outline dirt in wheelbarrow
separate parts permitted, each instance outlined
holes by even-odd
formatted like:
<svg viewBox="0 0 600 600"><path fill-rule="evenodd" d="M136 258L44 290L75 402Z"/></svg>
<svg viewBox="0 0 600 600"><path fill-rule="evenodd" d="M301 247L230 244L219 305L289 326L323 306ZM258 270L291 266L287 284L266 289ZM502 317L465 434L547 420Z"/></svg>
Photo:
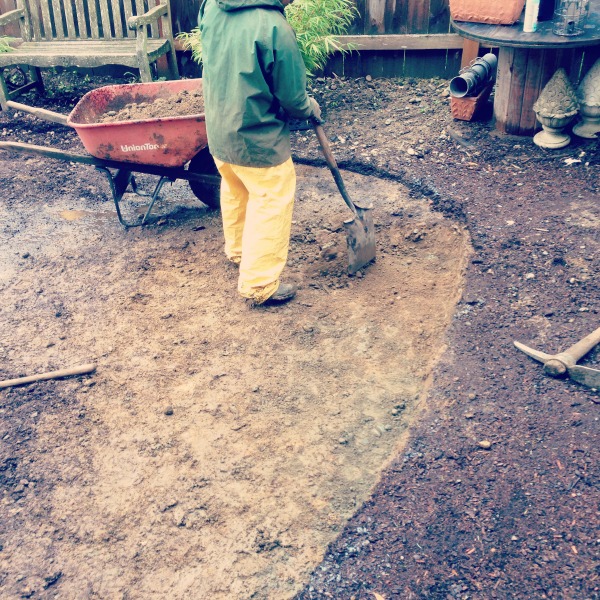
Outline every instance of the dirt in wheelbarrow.
<svg viewBox="0 0 600 600"><path fill-rule="evenodd" d="M196 115L204 113L204 103L201 91L190 91L184 90L176 96L171 96L164 98L157 98L150 102L131 103L117 111L111 110L102 115L98 118L98 122L106 123L139 120L158 119L170 117Z"/></svg>
<svg viewBox="0 0 600 600"><path fill-rule="evenodd" d="M96 374L0 391L0 585L8 598L378 598L593 598L598 595L597 554L598 396L570 381L546 379L537 365L513 349L513 338L555 353L598 326L598 147L582 140L558 153L543 152L524 138L496 137L489 123L457 123L449 115L445 81L325 79L310 84L327 117L326 127L352 196L373 201L378 244L378 261L357 277L347 277L342 222L348 215L309 132L293 133L298 191L286 278L299 284L298 300L279 308L252 309L235 294L237 271L223 258L220 216L203 208L183 181L165 187L152 224L124 231L118 224L103 175L89 167L18 154L0 154L2 237L0 248L0 380L94 361ZM1 138L83 152L73 131L16 114L0 115ZM84 90L65 74L47 78L48 98L28 97L27 102L68 113ZM146 199L127 194L127 215L141 215ZM140 187L150 190L153 180L140 176ZM86 85L115 84L94 77ZM584 364L597 365L596 352Z"/></svg>

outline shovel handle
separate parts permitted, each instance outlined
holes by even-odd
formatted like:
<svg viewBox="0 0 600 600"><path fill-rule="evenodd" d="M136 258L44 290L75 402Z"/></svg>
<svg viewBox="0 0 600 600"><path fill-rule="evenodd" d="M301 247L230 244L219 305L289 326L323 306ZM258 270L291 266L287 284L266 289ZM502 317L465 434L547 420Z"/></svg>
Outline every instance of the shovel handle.
<svg viewBox="0 0 600 600"><path fill-rule="evenodd" d="M335 159L331 151L329 143L324 131L320 124L313 120L312 122L315 133L328 166L333 176L341 195L348 206L353 212L355 216L358 216L357 208L350 198L341 175Z"/></svg>
<svg viewBox="0 0 600 600"><path fill-rule="evenodd" d="M31 114L43 120L57 123L63 125L68 126L67 121L68 117L62 114L44 109L33 107L13 101L9 101L5 104L10 108Z"/></svg>

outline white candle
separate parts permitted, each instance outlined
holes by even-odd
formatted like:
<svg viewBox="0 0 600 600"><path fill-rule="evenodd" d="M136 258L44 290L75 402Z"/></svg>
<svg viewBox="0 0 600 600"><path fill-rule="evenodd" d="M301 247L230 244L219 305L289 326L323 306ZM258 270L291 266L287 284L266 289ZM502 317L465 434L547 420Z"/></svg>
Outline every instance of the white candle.
<svg viewBox="0 0 600 600"><path fill-rule="evenodd" d="M527 33L531 33L537 31L538 16L539 10L540 0L527 0L523 28L523 32Z"/></svg>

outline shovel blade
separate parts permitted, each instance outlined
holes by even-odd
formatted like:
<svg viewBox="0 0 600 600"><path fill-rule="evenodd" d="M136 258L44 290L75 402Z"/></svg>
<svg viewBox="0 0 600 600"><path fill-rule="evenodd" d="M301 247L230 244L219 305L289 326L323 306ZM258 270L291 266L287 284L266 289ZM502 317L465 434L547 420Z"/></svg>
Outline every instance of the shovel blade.
<svg viewBox="0 0 600 600"><path fill-rule="evenodd" d="M363 208L356 206L357 213L357 217L343 223L346 229L349 262L348 273L352 275L359 271L374 260L376 256L375 228L374 226L371 208Z"/></svg>

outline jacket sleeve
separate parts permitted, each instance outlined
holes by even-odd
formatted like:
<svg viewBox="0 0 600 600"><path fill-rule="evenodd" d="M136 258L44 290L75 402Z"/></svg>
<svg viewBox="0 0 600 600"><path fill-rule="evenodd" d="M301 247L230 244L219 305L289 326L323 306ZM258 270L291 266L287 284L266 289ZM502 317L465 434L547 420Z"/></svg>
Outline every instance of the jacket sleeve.
<svg viewBox="0 0 600 600"><path fill-rule="evenodd" d="M307 80L306 75L306 69L292 29L286 22L273 30L272 46L269 58L272 60L270 71L270 82L273 94L285 112L293 118L302 119L309 118L313 113L309 97L306 91Z"/></svg>

